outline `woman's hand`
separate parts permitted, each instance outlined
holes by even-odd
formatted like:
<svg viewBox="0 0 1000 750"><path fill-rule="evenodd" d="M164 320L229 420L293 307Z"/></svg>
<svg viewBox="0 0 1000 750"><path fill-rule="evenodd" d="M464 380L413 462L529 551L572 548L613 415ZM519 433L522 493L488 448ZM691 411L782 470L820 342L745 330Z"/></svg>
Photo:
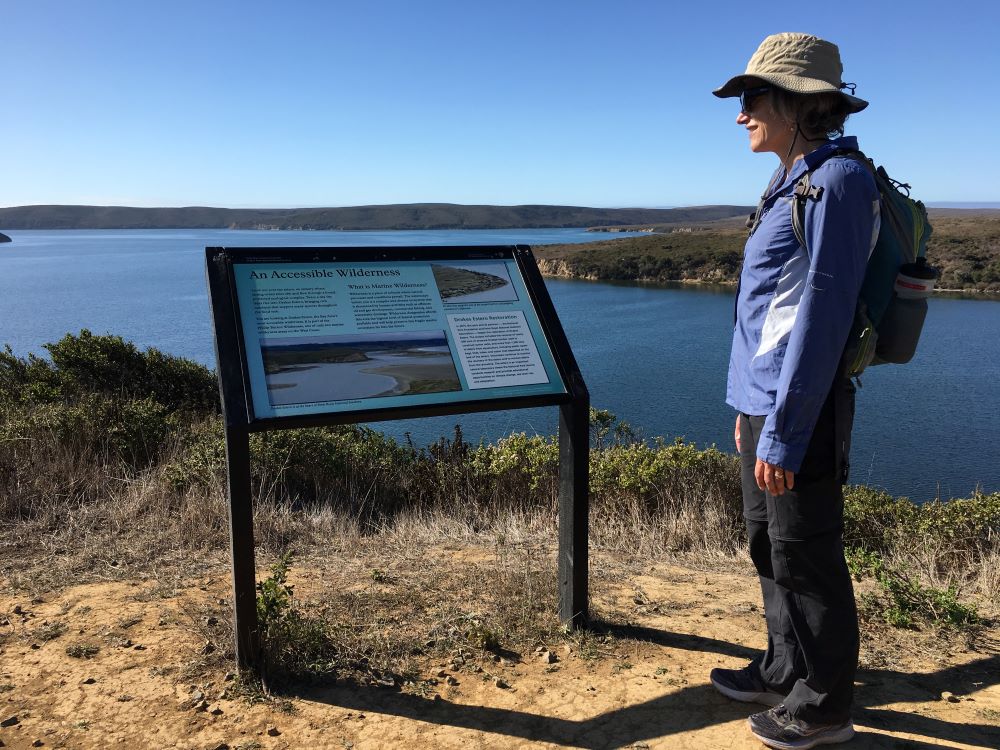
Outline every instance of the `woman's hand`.
<svg viewBox="0 0 1000 750"><path fill-rule="evenodd" d="M780 496L787 490L794 489L794 472L785 470L781 467L762 461L758 457L755 468L755 476L758 487L775 496Z"/></svg>
<svg viewBox="0 0 1000 750"><path fill-rule="evenodd" d="M737 453L741 453L742 451L741 445L740 424L740 415L738 414L736 418L735 429L734 436Z"/></svg>

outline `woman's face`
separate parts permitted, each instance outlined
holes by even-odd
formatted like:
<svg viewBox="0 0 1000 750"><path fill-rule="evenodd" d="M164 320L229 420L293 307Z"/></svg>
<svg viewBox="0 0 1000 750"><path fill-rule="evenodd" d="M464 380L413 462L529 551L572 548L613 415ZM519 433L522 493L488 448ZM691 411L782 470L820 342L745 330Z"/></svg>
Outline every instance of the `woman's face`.
<svg viewBox="0 0 1000 750"><path fill-rule="evenodd" d="M754 98L748 105L749 114L741 111L735 121L746 128L749 135L751 151L756 153L773 152L783 159L789 150L795 134L794 126L778 116L772 107L770 94L764 93Z"/></svg>

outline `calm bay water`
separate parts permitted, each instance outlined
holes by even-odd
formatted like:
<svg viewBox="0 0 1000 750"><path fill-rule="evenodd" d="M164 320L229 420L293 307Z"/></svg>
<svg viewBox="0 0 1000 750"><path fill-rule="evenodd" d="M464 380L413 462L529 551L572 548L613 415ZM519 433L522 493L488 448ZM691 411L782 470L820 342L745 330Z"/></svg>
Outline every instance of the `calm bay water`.
<svg viewBox="0 0 1000 750"><path fill-rule="evenodd" d="M609 236L577 230L366 232L267 232L208 230L95 231L8 231L15 242L0 246L0 344L8 343L16 354L42 353L41 345L82 329L120 335L142 347L152 346L214 366L214 358L203 266L205 246L368 246L462 244L540 244L593 241ZM917 500L966 496L976 489L1000 492L1000 302L933 298L920 350L909 366L872 368L862 379L854 437L852 482L872 484ZM649 437L682 435L700 445L714 444L731 451L732 412L723 402L732 320L732 292L571 281L550 279L546 282L597 408L607 408ZM410 431L418 442L428 442L462 424L467 439L494 438L515 431L555 433L558 415L554 407L378 424L396 437Z"/></svg>

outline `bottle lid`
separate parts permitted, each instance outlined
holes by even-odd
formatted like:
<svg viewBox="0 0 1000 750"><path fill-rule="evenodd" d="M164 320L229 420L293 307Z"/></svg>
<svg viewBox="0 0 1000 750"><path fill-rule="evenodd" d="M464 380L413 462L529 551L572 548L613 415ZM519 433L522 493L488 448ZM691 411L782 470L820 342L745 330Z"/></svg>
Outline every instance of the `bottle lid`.
<svg viewBox="0 0 1000 750"><path fill-rule="evenodd" d="M939 274L938 270L926 263L926 258L922 256L917 258L916 263L908 263L901 266L898 272L915 279L930 280L938 278Z"/></svg>

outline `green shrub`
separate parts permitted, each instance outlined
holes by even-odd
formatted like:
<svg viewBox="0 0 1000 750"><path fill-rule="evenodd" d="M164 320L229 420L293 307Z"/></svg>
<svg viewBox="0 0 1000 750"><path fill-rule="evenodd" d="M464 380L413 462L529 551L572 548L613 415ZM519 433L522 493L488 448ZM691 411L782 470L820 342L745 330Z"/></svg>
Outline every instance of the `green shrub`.
<svg viewBox="0 0 1000 750"><path fill-rule="evenodd" d="M530 507L550 507L557 493L559 462L559 447L557 438L514 433L491 444L483 443L470 452L468 460L473 482L479 489L477 493L480 497L489 497L493 503L505 504L504 499L523 509Z"/></svg>
<svg viewBox="0 0 1000 750"><path fill-rule="evenodd" d="M67 402L95 394L124 399L152 399L170 410L188 410L205 413L219 412L218 384L214 374L205 367L190 360L165 354L154 348L141 351L132 343L111 335L94 335L84 328L78 335L68 334L57 342L44 345L52 361L30 354L24 359L15 357L8 345L0 356L0 404L21 404Z"/></svg>
<svg viewBox="0 0 1000 750"><path fill-rule="evenodd" d="M866 576L873 578L880 589L876 592L861 595L861 615L881 620L896 628L914 628L921 624L929 624L941 627L961 627L979 624L981 620L975 608L958 601L957 590L953 587L942 589L922 585L905 572L887 564L881 555L859 550L850 550L847 556L849 568L857 581Z"/></svg>
<svg viewBox="0 0 1000 750"><path fill-rule="evenodd" d="M57 448L70 450L86 455L102 456L134 468L146 467L158 457L162 445L175 426L176 421L164 406L150 398L113 400L99 394L87 394L70 403L49 403L22 410L2 409L4 418L0 424L0 449L22 454L26 451L45 451Z"/></svg>
<svg viewBox="0 0 1000 750"><path fill-rule="evenodd" d="M995 546L1000 536L1000 493L985 494L977 493L970 498L928 502L918 505L905 498L895 498L882 491L864 487L850 487L845 494L845 545L859 551L885 553L900 547L913 547L919 543L930 545L951 559L966 558L978 559Z"/></svg>
<svg viewBox="0 0 1000 750"><path fill-rule="evenodd" d="M896 498L881 490L862 486L850 486L845 488L845 521L844 538L845 546L871 552L886 552L895 544L900 529L913 529L919 512L918 506L905 498Z"/></svg>
<svg viewBox="0 0 1000 750"><path fill-rule="evenodd" d="M291 553L285 553L271 567L271 573L267 578L257 583L256 608L260 634L261 656L265 672L271 677L316 677L333 672L338 651L331 638L328 623L321 618L308 615L296 606L293 599L293 586L286 582L291 563Z"/></svg>
<svg viewBox="0 0 1000 750"><path fill-rule="evenodd" d="M163 465L165 479L174 491L181 492L196 486L206 488L225 486L226 462L225 439L222 418L209 418L192 423L177 437L176 441L179 447Z"/></svg>

